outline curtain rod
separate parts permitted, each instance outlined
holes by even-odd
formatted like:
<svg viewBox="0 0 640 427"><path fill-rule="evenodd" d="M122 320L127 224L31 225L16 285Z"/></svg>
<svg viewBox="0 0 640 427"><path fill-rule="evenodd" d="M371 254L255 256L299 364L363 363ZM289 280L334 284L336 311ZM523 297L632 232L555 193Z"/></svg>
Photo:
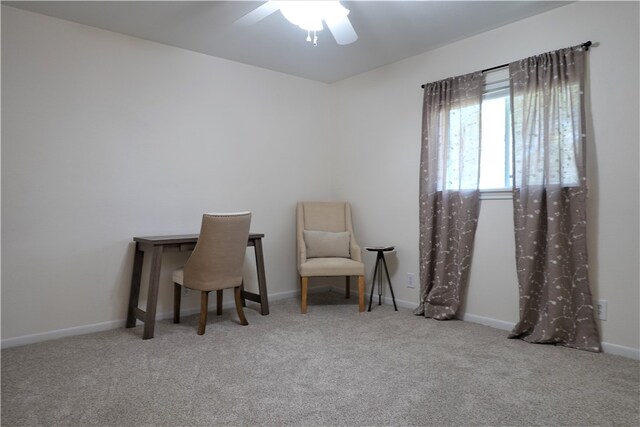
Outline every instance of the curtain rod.
<svg viewBox="0 0 640 427"><path fill-rule="evenodd" d="M509 66L509 63L501 65L500 65L481 70L482 74L483 73L499 69L504 68ZM581 45L585 50L589 50L589 47L593 45L591 41L587 41ZM422 87L420 88L424 88L426 84L424 84L420 86Z"/></svg>

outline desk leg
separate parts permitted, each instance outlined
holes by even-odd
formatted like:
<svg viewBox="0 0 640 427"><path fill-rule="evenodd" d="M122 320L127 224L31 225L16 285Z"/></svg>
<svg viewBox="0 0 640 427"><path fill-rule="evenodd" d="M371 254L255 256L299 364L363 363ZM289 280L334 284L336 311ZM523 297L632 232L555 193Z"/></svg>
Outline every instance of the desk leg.
<svg viewBox="0 0 640 427"><path fill-rule="evenodd" d="M128 328L135 327L136 324L135 309L138 305L142 272L144 253L140 248L138 243L136 243L133 268L132 273L130 294L127 317L126 326Z"/></svg>
<svg viewBox="0 0 640 427"><path fill-rule="evenodd" d="M154 332L159 283L163 250L163 246L154 246L152 254L152 261L149 280L149 287L148 291L146 313L144 323L143 339L148 339L153 338Z"/></svg>
<svg viewBox="0 0 640 427"><path fill-rule="evenodd" d="M241 301L241 305L243 308L246 307L246 302L244 286L244 280L242 280L240 287Z"/></svg>
<svg viewBox="0 0 640 427"><path fill-rule="evenodd" d="M266 279L265 274L263 254L262 243L262 239L255 239L255 247L254 245L255 252L256 264L258 279L258 284L260 297L261 313L263 315L268 315L269 311L267 293Z"/></svg>

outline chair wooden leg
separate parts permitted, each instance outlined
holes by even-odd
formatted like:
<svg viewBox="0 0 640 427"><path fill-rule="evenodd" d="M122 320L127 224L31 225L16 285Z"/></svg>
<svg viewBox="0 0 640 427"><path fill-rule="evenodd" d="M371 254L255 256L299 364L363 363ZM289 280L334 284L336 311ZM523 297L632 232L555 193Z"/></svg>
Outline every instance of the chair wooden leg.
<svg viewBox="0 0 640 427"><path fill-rule="evenodd" d="M346 299L350 299L350 276L346 276L346 288L345 295Z"/></svg>
<svg viewBox="0 0 640 427"><path fill-rule="evenodd" d="M198 335L203 335L205 332L207 319L208 303L208 291L201 291L201 307L199 323L198 328Z"/></svg>
<svg viewBox="0 0 640 427"><path fill-rule="evenodd" d="M240 320L240 324L243 325L248 325L248 323L244 314L243 307L242 308L241 287L239 286L234 288L235 303L238 316Z"/></svg>
<svg viewBox="0 0 640 427"><path fill-rule="evenodd" d="M181 297L181 293L182 287L179 283L174 283L174 310L173 323L180 323L180 315Z"/></svg>
<svg viewBox="0 0 640 427"><path fill-rule="evenodd" d="M364 312L365 308L364 293L365 295L365 280L364 276L358 276L358 298L359 312Z"/></svg>
<svg viewBox="0 0 640 427"><path fill-rule="evenodd" d="M308 281L308 277L302 277L300 278L301 288L301 313L306 315L307 311L307 299Z"/></svg>
<svg viewBox="0 0 640 427"><path fill-rule="evenodd" d="M216 311L217 315L221 315L222 314L223 296L223 290L217 290L216 293Z"/></svg>

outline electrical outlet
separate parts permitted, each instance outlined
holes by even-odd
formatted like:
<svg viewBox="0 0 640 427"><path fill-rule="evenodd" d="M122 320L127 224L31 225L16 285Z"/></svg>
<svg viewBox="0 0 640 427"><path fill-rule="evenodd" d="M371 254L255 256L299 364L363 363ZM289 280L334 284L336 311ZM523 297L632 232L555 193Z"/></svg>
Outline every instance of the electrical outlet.
<svg viewBox="0 0 640 427"><path fill-rule="evenodd" d="M410 288L415 288L415 274L413 273L407 273L407 287Z"/></svg>
<svg viewBox="0 0 640 427"><path fill-rule="evenodd" d="M607 305L608 301L606 300L597 300L594 305L596 317L601 320L607 320Z"/></svg>

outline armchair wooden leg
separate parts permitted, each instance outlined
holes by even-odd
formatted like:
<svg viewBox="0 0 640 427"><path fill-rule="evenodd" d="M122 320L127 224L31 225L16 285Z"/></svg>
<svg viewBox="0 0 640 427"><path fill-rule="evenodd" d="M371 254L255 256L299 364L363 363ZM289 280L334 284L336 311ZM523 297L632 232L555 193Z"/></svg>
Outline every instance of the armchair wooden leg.
<svg viewBox="0 0 640 427"><path fill-rule="evenodd" d="M248 325L248 323L244 314L243 307L242 308L241 287L239 286L234 288L235 303L238 316L240 320L240 324L243 325Z"/></svg>
<svg viewBox="0 0 640 427"><path fill-rule="evenodd" d="M180 323L180 316L181 296L181 291L182 286L178 283L174 283L174 310L173 323Z"/></svg>
<svg viewBox="0 0 640 427"><path fill-rule="evenodd" d="M307 299L308 281L308 277L302 277L300 278L301 282L301 313L306 315L307 311Z"/></svg>
<svg viewBox="0 0 640 427"><path fill-rule="evenodd" d="M222 314L223 296L223 290L217 290L216 293L216 305L217 312L216 310L217 315L221 315Z"/></svg>
<svg viewBox="0 0 640 427"><path fill-rule="evenodd" d="M365 295L365 281L364 276L358 276L358 298L359 312L364 312L365 308L364 293Z"/></svg>
<svg viewBox="0 0 640 427"><path fill-rule="evenodd" d="M350 276L346 276L346 286L345 297L346 299L350 299Z"/></svg>
<svg viewBox="0 0 640 427"><path fill-rule="evenodd" d="M207 319L208 303L208 291L201 291L201 307L199 323L198 328L198 335L203 335L205 332Z"/></svg>

